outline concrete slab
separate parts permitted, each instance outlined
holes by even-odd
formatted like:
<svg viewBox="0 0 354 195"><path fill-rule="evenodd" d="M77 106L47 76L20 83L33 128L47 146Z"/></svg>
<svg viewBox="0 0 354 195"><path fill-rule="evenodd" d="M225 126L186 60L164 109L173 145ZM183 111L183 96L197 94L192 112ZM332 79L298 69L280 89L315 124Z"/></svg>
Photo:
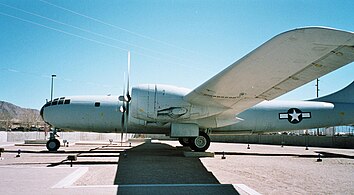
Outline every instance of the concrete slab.
<svg viewBox="0 0 354 195"><path fill-rule="evenodd" d="M38 139L35 139L31 140L26 140L25 139L24 144L46 144L48 140L42 140L44 139L36 140Z"/></svg>
<svg viewBox="0 0 354 195"><path fill-rule="evenodd" d="M67 148L62 148L59 153L46 152L45 146L17 146L4 144L5 151L0 162L1 180L0 184L1 194L140 194L178 194L182 193L195 194L322 194L351 194L354 190L353 184L354 178L354 151L337 149L321 148L311 148L307 151L302 147L286 147L262 145L252 145L249 151L246 144L234 144L212 143L209 152L215 153L215 158L188 158L184 157L185 148L176 148L178 141L154 141L150 143L136 143L133 148L124 149L120 147L101 145L74 145ZM77 155L77 161L71 167L66 159L68 155ZM318 151L323 153L323 162L316 162ZM15 158L17 149L24 151L19 158ZM221 154L224 150L227 159L221 159Z"/></svg>
<svg viewBox="0 0 354 195"><path fill-rule="evenodd" d="M214 157L214 153L212 152L200 152L188 151L184 151L183 153L185 157L193 157L197 158L208 157Z"/></svg>

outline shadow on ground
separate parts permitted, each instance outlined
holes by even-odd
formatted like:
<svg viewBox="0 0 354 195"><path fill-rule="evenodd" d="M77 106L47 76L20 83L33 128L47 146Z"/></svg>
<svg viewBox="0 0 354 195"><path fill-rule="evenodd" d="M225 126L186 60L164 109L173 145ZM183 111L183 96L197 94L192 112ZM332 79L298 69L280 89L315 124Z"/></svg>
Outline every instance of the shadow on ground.
<svg viewBox="0 0 354 195"><path fill-rule="evenodd" d="M354 159L354 156L341 154L332 153L319 151L315 151L316 154L302 154L276 153L264 153L238 152L215 152L215 155L232 155L251 156L273 156L280 157L278 156L286 157L290 157L309 158L317 158L319 157L318 153L319 154L321 154L321 158L339 158Z"/></svg>
<svg viewBox="0 0 354 195"><path fill-rule="evenodd" d="M207 170L198 158L184 157L183 152L184 152L183 148L176 148L166 144L156 143L147 143L126 151L126 157L121 157L118 163L118 167L114 184L119 186L118 189L118 194L202 194L239 194L232 185L220 184L213 174Z"/></svg>

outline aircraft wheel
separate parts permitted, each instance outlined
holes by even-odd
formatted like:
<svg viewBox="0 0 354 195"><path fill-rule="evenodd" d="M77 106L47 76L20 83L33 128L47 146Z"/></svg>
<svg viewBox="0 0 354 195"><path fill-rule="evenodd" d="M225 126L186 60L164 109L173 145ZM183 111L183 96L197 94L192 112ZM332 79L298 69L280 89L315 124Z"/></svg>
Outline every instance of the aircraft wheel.
<svg viewBox="0 0 354 195"><path fill-rule="evenodd" d="M55 139L52 139L48 141L46 145L47 149L50 151L56 151L60 148L60 144L59 140Z"/></svg>
<svg viewBox="0 0 354 195"><path fill-rule="evenodd" d="M198 152L203 152L207 150L209 148L210 144L210 139L208 135L204 132L199 132L199 136L195 138L190 138L189 140L190 144L190 148L195 151Z"/></svg>
<svg viewBox="0 0 354 195"><path fill-rule="evenodd" d="M190 145L189 138L180 138L178 139L180 144L183 146L189 146Z"/></svg>

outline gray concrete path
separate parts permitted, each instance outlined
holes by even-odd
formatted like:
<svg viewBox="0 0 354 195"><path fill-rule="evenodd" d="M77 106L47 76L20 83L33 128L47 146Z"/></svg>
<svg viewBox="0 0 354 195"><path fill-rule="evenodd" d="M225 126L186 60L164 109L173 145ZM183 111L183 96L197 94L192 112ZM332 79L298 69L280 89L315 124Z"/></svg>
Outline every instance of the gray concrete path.
<svg viewBox="0 0 354 195"><path fill-rule="evenodd" d="M133 142L131 148L127 142L123 147L118 143L111 145L103 143L88 143L61 148L57 153L47 152L44 145L31 146L3 143L5 150L0 161L0 194L124 194L351 194L354 190L354 150L349 150L322 148L310 148L306 151L304 147L286 147L263 145L251 145L248 150L246 144L211 143L210 151L216 154L214 158L183 157L183 152L189 148L176 147L179 142L173 141L152 142L152 143ZM70 162L66 160L68 155L77 155L77 160L70 168ZM323 154L323 162L315 162L319 153ZM226 159L220 158L225 150ZM21 152L20 157L16 157L19 148Z"/></svg>

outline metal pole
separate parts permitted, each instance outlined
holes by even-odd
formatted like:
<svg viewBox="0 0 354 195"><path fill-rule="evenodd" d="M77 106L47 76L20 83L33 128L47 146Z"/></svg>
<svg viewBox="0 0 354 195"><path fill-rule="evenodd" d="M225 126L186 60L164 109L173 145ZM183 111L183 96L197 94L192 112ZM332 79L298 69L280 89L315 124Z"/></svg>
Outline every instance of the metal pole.
<svg viewBox="0 0 354 195"><path fill-rule="evenodd" d="M318 99L319 95L319 80L317 77L316 82L316 96Z"/></svg>
<svg viewBox="0 0 354 195"><path fill-rule="evenodd" d="M55 77L57 76L53 74L52 76L51 74L51 102L53 99L53 89L54 81L54 77Z"/></svg>
<svg viewBox="0 0 354 195"><path fill-rule="evenodd" d="M319 95L319 80L317 77L316 82L316 96L318 99ZM317 136L319 136L319 128L317 128Z"/></svg>

